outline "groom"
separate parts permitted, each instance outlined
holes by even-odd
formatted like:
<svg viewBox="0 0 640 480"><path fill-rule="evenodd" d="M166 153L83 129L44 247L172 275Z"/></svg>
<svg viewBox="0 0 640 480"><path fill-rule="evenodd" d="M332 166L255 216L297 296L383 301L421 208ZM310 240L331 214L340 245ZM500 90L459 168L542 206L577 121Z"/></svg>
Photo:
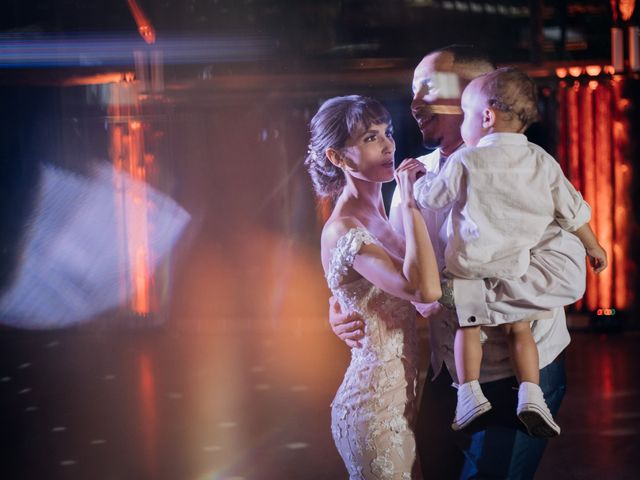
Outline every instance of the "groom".
<svg viewBox="0 0 640 480"><path fill-rule="evenodd" d="M425 478L440 479L499 478L532 479L547 444L547 439L528 437L516 418L517 382L511 368L506 340L499 329L485 329L488 338L484 344L480 381L493 409L460 433L450 429L456 403L456 391L451 385L456 377L453 349L455 331L459 321L471 324L479 319L529 315L534 320L542 311L553 310L553 318L532 322L532 329L540 357L540 383L551 411L556 415L565 392L565 372L563 353L570 340L563 307L582 297L585 285L585 251L577 238L552 223L541 241L532 251L530 267L524 276L516 280L454 280L452 292L456 310L445 309L441 304L417 305L419 312L429 319L431 360L419 410L416 432L418 455ZM430 172L438 172L453 152L464 146L460 131L463 116L459 104L461 91L474 78L495 69L485 54L472 47L453 45L431 53L423 58L414 71L411 111L422 134L424 146L435 151L419 158ZM355 349L362 334L362 323L359 318L342 314L337 304L332 302L330 320L334 333ZM444 249L447 241L448 213L423 211L440 270L444 269ZM397 229L402 227L397 210L399 199L396 191L390 210L390 221Z"/></svg>

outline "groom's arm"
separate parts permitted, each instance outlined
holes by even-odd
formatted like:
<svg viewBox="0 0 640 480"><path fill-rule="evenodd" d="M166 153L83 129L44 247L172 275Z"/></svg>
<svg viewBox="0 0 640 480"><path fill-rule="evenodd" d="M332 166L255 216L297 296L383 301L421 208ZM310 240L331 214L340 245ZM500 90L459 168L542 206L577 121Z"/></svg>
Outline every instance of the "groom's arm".
<svg viewBox="0 0 640 480"><path fill-rule="evenodd" d="M584 247L574 235L563 230L555 223L548 227L540 242L531 250L530 265L526 273L520 278L509 280L490 279L478 280L454 279L454 295L458 316L462 319L473 316L495 320L515 319L529 316L533 319L547 311L574 303L583 296L586 282L586 267Z"/></svg>
<svg viewBox="0 0 640 480"><path fill-rule="evenodd" d="M342 312L340 305L336 298L332 296L329 300L329 320L332 331L337 336L351 348L357 348L361 347L360 341L364 336L364 323L361 318L356 314L346 314Z"/></svg>

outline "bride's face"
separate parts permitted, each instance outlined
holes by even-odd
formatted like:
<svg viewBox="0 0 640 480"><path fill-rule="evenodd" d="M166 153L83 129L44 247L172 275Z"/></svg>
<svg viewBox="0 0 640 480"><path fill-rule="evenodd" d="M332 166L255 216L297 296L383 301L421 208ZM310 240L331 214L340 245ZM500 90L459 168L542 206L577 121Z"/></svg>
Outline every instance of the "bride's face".
<svg viewBox="0 0 640 480"><path fill-rule="evenodd" d="M393 180L394 166L395 142L393 138L393 128L391 124L383 123L370 126L366 129L359 129L357 134L353 136L342 150L344 161L343 169L347 175L364 180L374 182L388 182Z"/></svg>

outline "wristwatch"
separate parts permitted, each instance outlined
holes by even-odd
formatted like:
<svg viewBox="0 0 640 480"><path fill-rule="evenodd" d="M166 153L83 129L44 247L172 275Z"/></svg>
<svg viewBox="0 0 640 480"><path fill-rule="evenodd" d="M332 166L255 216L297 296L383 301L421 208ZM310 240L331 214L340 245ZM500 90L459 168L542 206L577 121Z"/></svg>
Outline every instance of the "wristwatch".
<svg viewBox="0 0 640 480"><path fill-rule="evenodd" d="M446 308L450 310L455 310L455 302L453 288L453 279L447 278L441 282L442 297L437 301Z"/></svg>

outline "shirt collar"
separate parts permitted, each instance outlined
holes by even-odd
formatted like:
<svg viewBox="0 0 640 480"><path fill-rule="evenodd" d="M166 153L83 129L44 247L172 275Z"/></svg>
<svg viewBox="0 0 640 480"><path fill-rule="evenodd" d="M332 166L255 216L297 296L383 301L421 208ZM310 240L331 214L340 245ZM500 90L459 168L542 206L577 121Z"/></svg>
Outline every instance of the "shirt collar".
<svg viewBox="0 0 640 480"><path fill-rule="evenodd" d="M466 147L465 143L461 143L450 155L446 156L445 156L440 148L437 149L439 157L439 162L438 164L440 169L445 164L448 158L456 152Z"/></svg>
<svg viewBox="0 0 640 480"><path fill-rule="evenodd" d="M528 142L527 138L524 134L518 133L493 133L485 136L481 138L476 147L496 145L526 145Z"/></svg>

